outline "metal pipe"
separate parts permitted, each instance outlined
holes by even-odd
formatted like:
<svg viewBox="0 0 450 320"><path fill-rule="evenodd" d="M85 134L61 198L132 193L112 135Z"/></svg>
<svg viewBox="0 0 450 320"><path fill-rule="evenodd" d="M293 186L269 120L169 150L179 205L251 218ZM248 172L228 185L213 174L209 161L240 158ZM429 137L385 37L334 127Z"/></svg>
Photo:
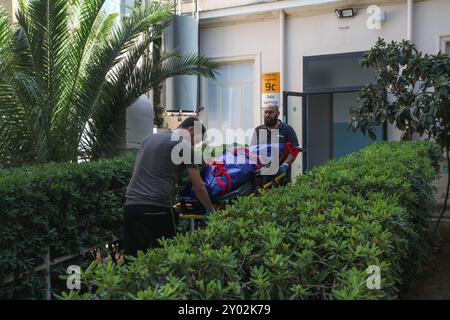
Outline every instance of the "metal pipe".
<svg viewBox="0 0 450 320"><path fill-rule="evenodd" d="M414 0L407 0L407 40L413 41L413 29L414 9Z"/></svg>
<svg viewBox="0 0 450 320"><path fill-rule="evenodd" d="M284 103L282 98L285 85L285 81L284 77L285 73L285 30L286 18L284 10L280 10L280 106L280 110L283 110L283 105Z"/></svg>

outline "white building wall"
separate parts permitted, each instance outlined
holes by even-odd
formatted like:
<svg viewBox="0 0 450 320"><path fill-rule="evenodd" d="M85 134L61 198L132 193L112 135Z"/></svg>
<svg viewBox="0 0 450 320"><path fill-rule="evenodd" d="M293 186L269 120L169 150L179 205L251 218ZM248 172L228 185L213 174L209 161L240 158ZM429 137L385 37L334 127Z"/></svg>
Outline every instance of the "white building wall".
<svg viewBox="0 0 450 320"><path fill-rule="evenodd" d="M387 20L383 25L381 30L369 30L366 25L369 16L364 9L359 9L356 17L349 19L337 19L334 12L307 17L303 16L297 17L288 14L286 21L286 57L285 90L294 91L303 91L303 69L302 62L304 56L341 53L368 50L380 36L387 41L406 39L406 0L405 4L382 6L387 14ZM263 18L258 21L250 22L235 21L231 24L214 27L203 27L200 31L200 52L211 57L236 57L248 55L260 55L261 59L260 72L267 72L280 71L280 37L278 16L270 18ZM450 36L450 0L428 0L415 3L414 18L414 40L421 51L428 53L436 53L439 49L441 37Z"/></svg>
<svg viewBox="0 0 450 320"><path fill-rule="evenodd" d="M365 24L369 16L365 10L359 10L356 17L349 19L337 19L334 12L307 17L288 16L286 20L285 77L284 91L303 91L303 57L305 56L362 51L369 49L379 37L383 37L388 41L401 39L406 37L406 5L392 5L383 7L387 13L387 20L381 30L369 30ZM201 28L200 33L200 52L205 55L218 58L233 57L238 60L244 56L255 56L260 55L260 65L255 65L255 71L259 77L260 73L280 71L280 28L278 16L247 23L240 22L229 25ZM256 88L256 100L260 104L254 108L258 114L255 126L261 123L260 100L260 88ZM391 139L398 139L398 133L393 130L389 130ZM301 139L301 130L298 126L294 128ZM259 78L256 83L261 83Z"/></svg>
<svg viewBox="0 0 450 320"><path fill-rule="evenodd" d="M199 0L199 7L203 10L207 11L208 10L212 10L226 8L230 8L240 6L258 4L262 3L266 3L278 1L279 0L225 0L227 1L221 0ZM188 8L190 4L186 4L187 9L190 9Z"/></svg>
<svg viewBox="0 0 450 320"><path fill-rule="evenodd" d="M386 21L380 30L371 30L366 26L369 15L366 11L367 6L359 6L356 17L348 19L337 19L332 6L318 11L287 11L286 15L284 91L303 91L303 56L343 53L367 50L373 46L380 36L389 42L393 40L399 41L406 38L407 28L407 5L405 0L402 4L393 4L381 6L387 13ZM254 83L261 83L260 74L266 72L275 72L280 71L280 25L278 12L269 12L264 14L250 15L243 17L221 18L216 20L212 19L202 24L200 32L200 52L205 55L226 60L239 60L246 56L254 57L256 77L259 79ZM413 38L420 50L429 53L437 53L443 36L450 37L450 0L427 0L414 3ZM388 127L388 140L399 140L400 132L393 127ZM258 105L254 107L256 112L260 114L255 118L261 120L260 102L260 88L255 88ZM302 128L297 124L294 127L300 140ZM202 102L206 100L203 91ZM255 126L261 123L256 120Z"/></svg>
<svg viewBox="0 0 450 320"><path fill-rule="evenodd" d="M286 49L287 61L286 89L293 91L303 91L303 57L308 56L343 53L368 50L377 41L378 37L383 37L386 41L397 40L406 37L406 11L405 6L401 5L381 7L387 11L387 20L380 30L368 30L366 23L369 16L365 10L359 10L356 17L348 19L338 19L333 11L327 14L309 17L305 17L291 18L287 20L287 47Z"/></svg>
<svg viewBox="0 0 450 320"><path fill-rule="evenodd" d="M261 54L261 62L262 72L278 71L279 67L279 23L277 19L270 19L257 22L202 29L200 31L200 50L202 54L214 57L228 57Z"/></svg>
<svg viewBox="0 0 450 320"><path fill-rule="evenodd" d="M386 11L387 19L380 30L375 29L371 30L367 27L367 20L369 16L365 10L359 10L356 17L349 19L337 19L334 12L327 14L309 17L304 17L292 18L287 20L287 34L286 63L287 67L286 80L286 90L303 92L303 57L308 56L343 53L349 52L364 51L373 46L379 37L383 38L387 41L398 40L406 38L406 4L403 5L394 5L380 7ZM388 140L400 140L400 131L393 126L388 126ZM301 132L301 129L297 125L296 132Z"/></svg>
<svg viewBox="0 0 450 320"><path fill-rule="evenodd" d="M446 48L440 48L440 39L445 37L450 41L450 0L430 0L415 3L413 35L414 40L422 51L425 53L434 54L439 50L443 50Z"/></svg>
<svg viewBox="0 0 450 320"><path fill-rule="evenodd" d="M369 30L366 26L366 22L369 15L363 10L359 10L356 17L349 19L337 19L334 12L310 17L292 17L288 15L286 22L286 59L285 90L294 91L303 91L303 68L302 64L304 56L341 53L368 50L380 36L388 41L401 39L406 37L406 4L381 7L387 11L387 21L380 30ZM226 57L257 54L261 54L261 72L267 72L280 71L280 50L279 46L280 38L278 18L270 18L255 22L241 23L225 26L202 28L200 32L200 53L213 57Z"/></svg>
<svg viewBox="0 0 450 320"><path fill-rule="evenodd" d="M261 96L261 91L260 86L261 80L260 73L279 71L280 52L279 47L279 24L278 20L273 19L251 23L202 29L200 31L200 53L207 56L216 58L225 63L250 61L254 61L255 85L255 92L254 101L256 102L253 111L256 114L254 126L259 125L261 120L260 102ZM204 106L207 99L205 96L204 84L202 90L201 105Z"/></svg>

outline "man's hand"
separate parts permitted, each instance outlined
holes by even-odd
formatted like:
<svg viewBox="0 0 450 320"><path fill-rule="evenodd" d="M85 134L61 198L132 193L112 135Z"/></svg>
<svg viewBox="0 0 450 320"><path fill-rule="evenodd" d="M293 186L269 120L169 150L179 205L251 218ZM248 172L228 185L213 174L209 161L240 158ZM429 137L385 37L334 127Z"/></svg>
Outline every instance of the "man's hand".
<svg viewBox="0 0 450 320"><path fill-rule="evenodd" d="M290 166L286 163L283 163L279 168L277 174L279 174L286 173L289 167Z"/></svg>
<svg viewBox="0 0 450 320"><path fill-rule="evenodd" d="M194 190L197 197L205 208L206 208L207 212L210 212L214 210L214 208L211 201L208 193L205 187L199 171L197 168L193 167L188 167L187 171L192 183L192 186Z"/></svg>

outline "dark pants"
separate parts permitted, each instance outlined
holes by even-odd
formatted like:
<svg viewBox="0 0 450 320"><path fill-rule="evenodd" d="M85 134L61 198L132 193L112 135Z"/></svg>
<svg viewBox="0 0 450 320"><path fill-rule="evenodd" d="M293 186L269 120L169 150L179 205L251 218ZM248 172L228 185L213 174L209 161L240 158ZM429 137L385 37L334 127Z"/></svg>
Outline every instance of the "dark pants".
<svg viewBox="0 0 450 320"><path fill-rule="evenodd" d="M138 251L146 252L149 248L158 247L159 245L157 240L163 237L169 238L174 236L176 232L176 222L173 214L171 208L148 205L126 205L125 209L123 225L124 239L124 254L136 257Z"/></svg>

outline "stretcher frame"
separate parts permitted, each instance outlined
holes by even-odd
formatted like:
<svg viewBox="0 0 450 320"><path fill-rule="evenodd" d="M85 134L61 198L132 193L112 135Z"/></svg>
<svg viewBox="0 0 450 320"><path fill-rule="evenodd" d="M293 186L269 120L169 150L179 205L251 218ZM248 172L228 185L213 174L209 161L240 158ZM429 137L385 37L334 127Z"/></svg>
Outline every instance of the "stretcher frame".
<svg viewBox="0 0 450 320"><path fill-rule="evenodd" d="M264 177L260 173L261 168L255 172L254 182L255 188L253 192L248 196L256 195L267 190L272 187L280 185L282 181L286 176L285 172L274 176L271 180L265 183L262 183ZM205 215L201 213L189 213L183 212L183 206L181 202L177 202L173 207L175 211L179 213L179 219L188 220L190 221L190 230L193 231L195 230L195 225L196 221L204 221ZM214 208L218 210L225 208L227 204L220 203L222 204L213 204ZM238 198L237 196L235 199L229 199L229 203ZM260 182L257 181L260 180Z"/></svg>

